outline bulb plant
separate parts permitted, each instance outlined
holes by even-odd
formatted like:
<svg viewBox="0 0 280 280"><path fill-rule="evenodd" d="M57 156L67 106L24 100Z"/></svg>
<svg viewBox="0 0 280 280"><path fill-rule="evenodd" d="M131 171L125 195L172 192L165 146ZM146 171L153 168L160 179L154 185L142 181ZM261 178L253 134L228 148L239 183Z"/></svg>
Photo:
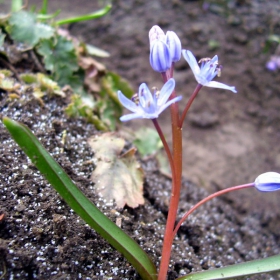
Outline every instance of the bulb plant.
<svg viewBox="0 0 280 280"><path fill-rule="evenodd" d="M153 26L149 32L150 46L150 63L153 70L160 73L165 84L160 92L156 91L152 95L146 86L141 85L137 94L133 97L132 101L125 98L120 91L118 93L119 99L123 106L136 113L123 116L119 120L126 121L136 118L144 118L151 119L161 139L168 158L172 174L172 192L170 198L170 203L163 245L161 262L159 270L158 279L165 279L167 274L173 240L180 226L183 222L194 210L207 201L224 193L250 187L255 187L261 191L273 191L279 189L279 181L280 176L278 173L270 172L260 175L254 183L247 184L234 187L218 192L208 197L200 202L184 215L175 228L175 224L180 196L182 169L182 134L183 124L188 111L195 98L203 86L222 89L237 93L236 88L213 80L216 76L220 76L222 68L218 61L218 56L216 55L212 58L203 58L198 63L193 54L190 50L182 49L180 40L174 31L169 31L165 34L159 26ZM173 78L174 63L180 60L182 54L189 65L197 82L197 85L186 105L181 115L179 111L177 102L182 100L182 96L177 96L175 89L175 82ZM172 122L172 137L173 143L171 151L163 134L157 119L159 114L169 106Z"/></svg>
<svg viewBox="0 0 280 280"><path fill-rule="evenodd" d="M212 58L204 58L197 62L195 57L190 50L182 49L181 42L175 32L169 31L165 34L159 26L153 26L149 32L150 48L150 63L153 70L160 73L163 83L161 90L155 89L151 91L145 83L141 84L137 93L130 100L121 91L117 91L120 103L132 113L123 116L119 119L124 122L140 118L151 119L162 142L168 158L172 175L172 186L168 213L159 269L155 266L147 254L141 249L139 245L135 242L96 208L81 192L62 169L42 146L38 140L27 127L8 118L4 118L3 122L15 140L46 178L76 213L81 217L113 246L127 258L143 279L156 279L163 280L167 278L172 246L173 241L179 228L192 212L208 201L223 194L247 188L253 188L262 192L268 192L280 190L280 174L275 172L269 172L259 175L254 182L228 188L210 195L198 203L185 213L181 218L177 217L182 175L182 132L184 121L193 102L202 87L211 87L236 93L236 88L213 80L216 76L220 76L222 67L219 63L217 54ZM280 270L280 255L271 257L203 272L197 272L182 277L179 279L225 279L265 272ZM174 64L181 59L181 53L189 65L198 83L190 97L185 103L184 109L180 111L178 106L184 101L182 96L178 96L176 92L176 83L173 77ZM172 148L168 145L158 121L159 116L166 108L170 109L172 132ZM175 223L178 218L179 222Z"/></svg>

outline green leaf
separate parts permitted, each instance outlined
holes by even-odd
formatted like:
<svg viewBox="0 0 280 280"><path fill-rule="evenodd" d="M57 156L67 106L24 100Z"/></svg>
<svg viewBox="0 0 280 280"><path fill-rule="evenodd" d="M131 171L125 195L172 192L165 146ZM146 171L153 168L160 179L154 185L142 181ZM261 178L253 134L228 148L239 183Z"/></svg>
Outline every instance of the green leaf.
<svg viewBox="0 0 280 280"><path fill-rule="evenodd" d="M48 0L43 0L43 1L40 13L46 15L48 10Z"/></svg>
<svg viewBox="0 0 280 280"><path fill-rule="evenodd" d="M74 184L69 177L61 167L51 156L27 127L4 116L3 122L6 127L14 139L27 155L43 175L74 211L88 224L94 229L114 247L127 258L127 259L135 268L143 279L147 279L156 280L157 271L154 265L146 253L141 249L139 245L117 226L104 215Z"/></svg>
<svg viewBox="0 0 280 280"><path fill-rule="evenodd" d="M27 84L30 84L37 83L37 75L32 73L24 73L20 74L20 76L21 80Z"/></svg>
<svg viewBox="0 0 280 280"><path fill-rule="evenodd" d="M41 14L43 13L37 14L36 18L37 16L37 20L42 21L42 22L48 20L52 19L59 15L61 11L62 10L58 10L52 14Z"/></svg>
<svg viewBox="0 0 280 280"><path fill-rule="evenodd" d="M110 98L109 96L105 96L101 98L100 98L97 104L99 111L100 118L107 126L111 131L114 131L116 127L117 122L121 114L122 110L122 108L111 99Z"/></svg>
<svg viewBox="0 0 280 280"><path fill-rule="evenodd" d="M107 72L105 76L102 79L102 94L104 95L108 94L111 98L113 100L119 105L119 101L117 96L117 92L118 90L122 91L123 94L129 98L134 94L134 92L130 85L128 81L127 81L116 73L112 72Z"/></svg>
<svg viewBox="0 0 280 280"><path fill-rule="evenodd" d="M280 255L278 255L258 260L246 262L217 269L194 273L189 274L189 275L178 278L178 280L202 280L235 279L239 277L243 277L245 276L263 273L271 272L276 271L280 271Z"/></svg>
<svg viewBox="0 0 280 280"><path fill-rule="evenodd" d="M144 203L143 192L143 171L140 165L137 161L134 155L136 150L132 149L121 156L119 156L125 145L125 139L118 137L113 133L104 133L102 135L90 138L88 142L95 154L95 156L98 160L97 166L93 172L91 178L95 183L95 187L99 195L108 201L116 200L117 207L122 208L127 204L130 207L135 208Z"/></svg>
<svg viewBox="0 0 280 280"><path fill-rule="evenodd" d="M58 36L49 40L42 40L38 47L38 53L43 56L44 60L45 68L53 73L54 72L61 69L68 71L67 76L74 71L78 70L79 66L78 67L77 57L74 46L73 42L61 36ZM61 75L63 73L58 73Z"/></svg>
<svg viewBox="0 0 280 280"><path fill-rule="evenodd" d="M160 149L163 147L162 143L159 136L155 129L152 129L148 127L141 127L140 129L135 132L135 139L133 143L137 148L139 152L142 156L146 156L154 154Z"/></svg>
<svg viewBox="0 0 280 280"><path fill-rule="evenodd" d="M0 28L0 48L3 46L6 35L2 33L2 31Z"/></svg>
<svg viewBox="0 0 280 280"><path fill-rule="evenodd" d="M58 65L57 69L52 75L53 79L58 82L58 84L62 87L66 85L68 85L72 88L74 92L79 94L81 95L85 95L84 84L83 85L84 77L84 73L83 69L79 69L79 70L74 72L66 66L64 65Z"/></svg>
<svg viewBox="0 0 280 280"><path fill-rule="evenodd" d="M267 40L270 42L275 42L279 44L280 44L280 36L276 35L277 34L273 34L269 36Z"/></svg>
<svg viewBox="0 0 280 280"><path fill-rule="evenodd" d="M58 82L61 87L66 85L70 85L76 93L82 94L84 90L83 89L84 71L79 68L77 56L73 42L69 40L62 36L57 36L56 38L52 38L48 40L42 40L38 46L38 53L43 56L44 63L47 70L51 71L53 79Z"/></svg>
<svg viewBox="0 0 280 280"><path fill-rule="evenodd" d="M51 26L44 24L36 22L36 15L30 12L24 11L18 11L20 12L13 13L9 19L9 26L8 30L13 40L20 42L25 43L32 47L33 47L42 39L48 39L54 35L54 30Z"/></svg>
<svg viewBox="0 0 280 280"><path fill-rule="evenodd" d="M100 113L100 118L109 126L111 130L115 130L116 122L121 115L123 108L120 103L117 96L117 91L120 90L127 96L133 96L133 91L131 87L128 82L117 74L113 72L107 72L102 79L101 84L100 100L98 104L99 109Z"/></svg>
<svg viewBox="0 0 280 280"><path fill-rule="evenodd" d="M23 4L23 0L11 0L11 10L12 12L16 12L20 10L21 8L22 10Z"/></svg>

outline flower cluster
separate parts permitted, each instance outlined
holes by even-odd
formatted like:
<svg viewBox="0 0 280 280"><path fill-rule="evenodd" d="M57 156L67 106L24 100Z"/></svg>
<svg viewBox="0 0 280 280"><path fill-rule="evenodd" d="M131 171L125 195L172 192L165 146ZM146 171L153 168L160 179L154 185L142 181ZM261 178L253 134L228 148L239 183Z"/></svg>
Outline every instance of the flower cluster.
<svg viewBox="0 0 280 280"><path fill-rule="evenodd" d="M209 58L200 60L199 63L201 62L201 68L190 50L182 50L180 39L174 31L167 31L166 35L159 26L154 25L149 32L150 50L150 63L152 68L156 71L162 73L167 73L172 68L168 77L172 82L165 84L159 94L157 92L152 95L147 87L145 83L141 84L136 99L134 95L133 100L130 100L123 95L119 90L118 94L119 100L125 108L133 112L133 113L120 118L121 121L126 121L137 118L144 118L153 119L158 117L161 112L173 103L182 99L182 97L176 97L174 89L175 83L172 78L173 74L173 64L181 59L181 52L188 63L199 85L209 87L219 88L229 90L236 93L236 88L225 84L214 81L212 81L214 77L219 76L222 68L218 61L218 56L216 55L211 59ZM168 101L172 93L174 93L172 99ZM174 85L173 88L169 85Z"/></svg>
<svg viewBox="0 0 280 280"><path fill-rule="evenodd" d="M180 60L181 56L181 42L176 33L172 31L168 31L165 35L160 27L156 25L152 27L149 33L150 47L150 63L153 69L158 72L165 72L171 68L172 63Z"/></svg>

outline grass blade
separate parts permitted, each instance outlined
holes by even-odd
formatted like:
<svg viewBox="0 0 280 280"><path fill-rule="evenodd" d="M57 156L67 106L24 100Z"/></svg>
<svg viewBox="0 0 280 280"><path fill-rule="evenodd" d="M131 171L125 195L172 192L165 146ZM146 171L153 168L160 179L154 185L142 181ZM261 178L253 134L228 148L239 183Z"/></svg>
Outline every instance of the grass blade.
<svg viewBox="0 0 280 280"><path fill-rule="evenodd" d="M12 0L11 3L11 12L18 12L23 6L23 0Z"/></svg>
<svg viewBox="0 0 280 280"><path fill-rule="evenodd" d="M4 116L3 122L6 127L14 139L17 143L31 160L33 163L65 201L79 216L112 245L116 249L125 256L126 259L132 264L143 279L156 279L156 268L146 253L142 250L138 244L110 220L92 203L84 195L71 180L61 167L51 156L27 127L19 123Z"/></svg>
<svg viewBox="0 0 280 280"><path fill-rule="evenodd" d="M207 280L230 279L237 279L235 278L251 275L276 271L280 271L280 255L270 257L259 260L256 260L238 264L232 265L222 268L190 274L179 278L176 280Z"/></svg>
<svg viewBox="0 0 280 280"><path fill-rule="evenodd" d="M75 17L68 18L56 21L56 24L60 26L60 25L73 23L78 22L95 19L99 18L105 15L110 11L112 6L109 4L103 8L91 14L88 14Z"/></svg>

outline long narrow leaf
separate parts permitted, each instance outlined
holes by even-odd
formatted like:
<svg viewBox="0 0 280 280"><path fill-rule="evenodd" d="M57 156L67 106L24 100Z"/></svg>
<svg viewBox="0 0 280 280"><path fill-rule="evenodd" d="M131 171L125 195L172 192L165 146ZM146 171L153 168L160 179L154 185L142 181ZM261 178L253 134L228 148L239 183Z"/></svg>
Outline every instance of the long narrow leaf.
<svg viewBox="0 0 280 280"><path fill-rule="evenodd" d="M140 247L137 243L126 234L91 203L85 196L74 184L61 167L51 156L27 127L6 117L2 121L14 139L27 155L33 163L49 182L63 198L72 209L87 223L94 229L114 247L125 256L128 261L134 266L143 279L156 279L156 269L150 258L148 256Z"/></svg>
<svg viewBox="0 0 280 280"><path fill-rule="evenodd" d="M243 263L232 265L222 268L190 274L179 278L176 280L203 280L234 279L245 276L263 273L276 271L280 271L280 255L270 257L259 260L251 261Z"/></svg>
<svg viewBox="0 0 280 280"><path fill-rule="evenodd" d="M68 18L56 21L56 24L59 25L68 24L78 22L95 19L99 18L105 15L110 11L112 6L109 4L103 8L91 14L88 14L75 17Z"/></svg>
<svg viewBox="0 0 280 280"><path fill-rule="evenodd" d="M11 3L11 12L18 12L23 6L23 0L12 0Z"/></svg>

